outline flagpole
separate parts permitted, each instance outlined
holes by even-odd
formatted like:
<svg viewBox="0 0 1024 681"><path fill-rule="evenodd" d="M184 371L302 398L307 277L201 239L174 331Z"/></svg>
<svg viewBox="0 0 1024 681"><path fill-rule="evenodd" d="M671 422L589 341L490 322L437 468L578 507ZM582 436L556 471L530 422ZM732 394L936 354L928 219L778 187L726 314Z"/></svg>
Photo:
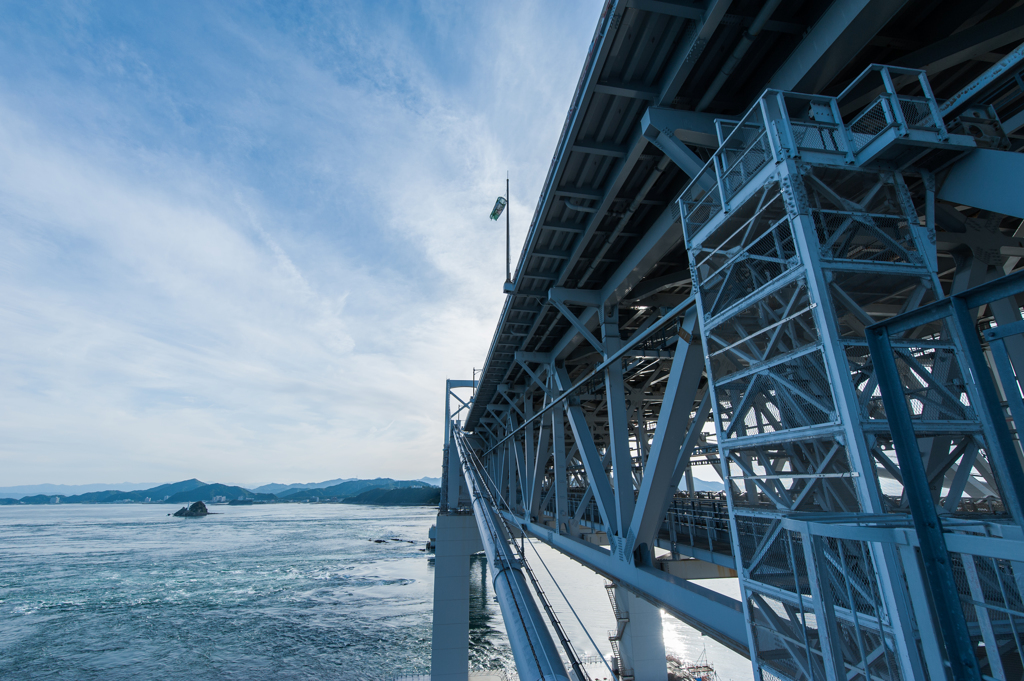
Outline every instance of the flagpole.
<svg viewBox="0 0 1024 681"><path fill-rule="evenodd" d="M505 210L506 214L506 283L511 285L510 252L510 219L509 215L510 211L509 198L509 179L507 173L506 182L506 206Z"/></svg>

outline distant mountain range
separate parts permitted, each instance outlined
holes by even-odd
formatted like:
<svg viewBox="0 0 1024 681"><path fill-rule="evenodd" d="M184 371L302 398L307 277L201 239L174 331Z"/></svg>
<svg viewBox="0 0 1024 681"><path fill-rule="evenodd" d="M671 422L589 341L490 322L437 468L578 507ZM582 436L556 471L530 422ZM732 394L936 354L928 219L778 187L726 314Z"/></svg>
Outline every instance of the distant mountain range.
<svg viewBox="0 0 1024 681"><path fill-rule="evenodd" d="M253 488L252 491L258 493L266 493L278 495L289 490L310 489L327 487L354 480L355 478L342 479L338 479L330 480L317 483L298 483L288 484L272 483Z"/></svg>
<svg viewBox="0 0 1024 681"><path fill-rule="evenodd" d="M0 497L11 497L20 498L24 496L42 494L67 496L111 490L117 490L132 491L149 489L157 486L161 483L126 483L103 483L76 485L46 484L0 487Z"/></svg>
<svg viewBox="0 0 1024 681"><path fill-rule="evenodd" d="M291 489L278 494L278 498L294 501L316 498L320 499L336 497L341 498L353 497L364 491L371 489L427 488L434 487L420 481L398 481L387 478L379 478L371 480L349 480L336 485L309 489Z"/></svg>
<svg viewBox="0 0 1024 681"><path fill-rule="evenodd" d="M263 502L299 502L333 500L349 503L377 503L390 505L438 503L440 479L425 477L418 480L396 480L389 478L379 478L368 480L354 478L329 480L317 483L268 484L250 489L239 486L205 482L195 479L143 488L127 483L120 489L102 485L38 485L0 488L0 505L68 503L182 503L200 501L250 499ZM723 483L694 478L694 486L696 491L724 491ZM681 481L680 489L685 489L685 481Z"/></svg>
<svg viewBox="0 0 1024 681"><path fill-rule="evenodd" d="M266 485L250 490L242 487L215 483L210 484L194 479L142 489L86 491L78 494L54 493L23 494L17 497L0 497L0 505L71 503L179 503L203 501L250 499L265 502L294 502L330 500L347 501L370 491L379 492L376 496L365 496L363 501L351 501L350 503L414 504L437 502L439 498L439 488L421 480L396 480L389 478L377 478L372 480L340 479L297 485ZM39 485L24 487L33 490L74 486ZM264 490L275 487L282 491L278 494ZM20 488L1 488L15 491Z"/></svg>
<svg viewBox="0 0 1024 681"><path fill-rule="evenodd" d="M703 491L720 492L725 490L724 484L720 481L707 481L694 477L694 491ZM686 491L686 483L685 478L680 482L679 489Z"/></svg>
<svg viewBox="0 0 1024 681"><path fill-rule="evenodd" d="M279 497L288 496L297 491L304 490L324 489L334 487L343 483L358 481L360 480L356 478L339 479L329 480L321 482L301 483L284 484L278 483L271 483L252 488L252 492L273 494ZM441 479L437 478L424 477L418 480L432 486L439 487Z"/></svg>

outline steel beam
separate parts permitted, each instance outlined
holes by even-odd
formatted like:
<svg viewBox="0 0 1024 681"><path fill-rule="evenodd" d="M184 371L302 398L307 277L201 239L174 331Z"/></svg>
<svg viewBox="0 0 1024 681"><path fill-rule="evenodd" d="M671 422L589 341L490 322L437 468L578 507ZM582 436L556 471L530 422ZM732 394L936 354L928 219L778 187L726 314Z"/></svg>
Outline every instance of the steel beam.
<svg viewBox="0 0 1024 681"><path fill-rule="evenodd" d="M992 181L992 177L1015 178L1024 178L1024 154L981 148L972 151L952 166L937 192L937 198L957 204L975 207L1001 214L1024 218L1024 195L1016 191L1007 191L1007 187L1002 183Z"/></svg>
<svg viewBox="0 0 1024 681"><path fill-rule="evenodd" d="M928 74L932 75L993 50L1019 41L1024 39L1024 7L1018 7L936 41L921 49L894 61L894 65L924 69Z"/></svg>
<svg viewBox="0 0 1024 681"><path fill-rule="evenodd" d="M657 106L668 106L677 95L696 65L706 46L726 15L732 0L710 0L700 19L695 20L695 26L687 33L685 41L676 52L666 71L660 85L660 94L653 100Z"/></svg>
<svg viewBox="0 0 1024 681"><path fill-rule="evenodd" d="M611 527L617 525L613 490L609 482L583 410L580 406L569 403L565 405L566 415L588 477L589 484L600 509L603 521ZM563 392L573 385L565 368L556 368L555 376L559 389Z"/></svg>
<svg viewBox="0 0 1024 681"><path fill-rule="evenodd" d="M674 476L686 437L692 425L689 418L694 406L694 397L704 369L702 345L679 341L677 345L665 391L650 453L638 493L636 505L638 510L629 528L624 554L631 556L640 545L647 545L648 556L656 534L663 522L669 502L679 479ZM681 329L692 338L695 334L697 313L692 308L685 317Z"/></svg>
<svg viewBox="0 0 1024 681"><path fill-rule="evenodd" d="M767 88L812 93L821 92L836 76L896 14L906 4L907 0L835 0L769 81Z"/></svg>
<svg viewBox="0 0 1024 681"><path fill-rule="evenodd" d="M614 581L630 585L630 589L710 637L741 655L749 656L742 610L739 602L706 588L656 569L619 560L608 552L581 540L554 533L550 528L516 518L506 513L510 520L525 528L528 533L578 562Z"/></svg>

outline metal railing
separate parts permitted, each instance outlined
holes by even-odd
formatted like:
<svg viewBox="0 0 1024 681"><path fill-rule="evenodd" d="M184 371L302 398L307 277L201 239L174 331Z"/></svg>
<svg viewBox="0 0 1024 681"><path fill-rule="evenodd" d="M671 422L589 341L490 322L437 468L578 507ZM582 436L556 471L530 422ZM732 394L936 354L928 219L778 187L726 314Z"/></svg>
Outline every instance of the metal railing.
<svg viewBox="0 0 1024 681"><path fill-rule="evenodd" d="M692 498L684 494L676 494L671 502L661 534L668 538L673 546L683 545L720 553L731 553L730 535L731 523L724 493L699 493Z"/></svg>
<svg viewBox="0 0 1024 681"><path fill-rule="evenodd" d="M682 192L679 201L687 238L691 239L720 213L729 213L731 201L771 163L812 154L819 162L831 158L834 164L854 165L872 156L870 146L890 131L903 138L913 131L926 131L944 140L948 135L924 71L881 65L873 65L861 73L837 98L767 89L739 122L716 121L720 146L705 166ZM844 122L841 111L845 103L852 106L876 91L881 93L862 106L850 122ZM921 93L917 95L899 94L914 82Z"/></svg>

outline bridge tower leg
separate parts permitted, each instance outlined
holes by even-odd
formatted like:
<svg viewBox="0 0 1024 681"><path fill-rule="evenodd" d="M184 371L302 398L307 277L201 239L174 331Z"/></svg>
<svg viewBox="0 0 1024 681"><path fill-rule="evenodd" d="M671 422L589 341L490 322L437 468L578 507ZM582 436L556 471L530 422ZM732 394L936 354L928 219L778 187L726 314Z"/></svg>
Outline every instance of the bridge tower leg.
<svg viewBox="0 0 1024 681"><path fill-rule="evenodd" d="M851 150L866 148L860 126L843 130L836 112L828 124L791 120L782 95L769 94L719 151L712 193L706 194L720 210L710 218L681 200L723 474L726 485L755 678L841 679L868 669L873 679L924 678L904 574L917 566L904 564L893 547L868 541L855 524L895 510L880 488L878 466L893 468L888 424L878 417L876 383L863 330L874 322L943 297L937 276L934 226L921 218L901 173L883 165L866 167ZM847 518L854 527L845 535L792 521L815 513ZM811 125L836 136L812 149ZM831 102L815 103L824 119ZM838 160L815 152L825 146ZM940 447L951 450L948 436Z"/></svg>

